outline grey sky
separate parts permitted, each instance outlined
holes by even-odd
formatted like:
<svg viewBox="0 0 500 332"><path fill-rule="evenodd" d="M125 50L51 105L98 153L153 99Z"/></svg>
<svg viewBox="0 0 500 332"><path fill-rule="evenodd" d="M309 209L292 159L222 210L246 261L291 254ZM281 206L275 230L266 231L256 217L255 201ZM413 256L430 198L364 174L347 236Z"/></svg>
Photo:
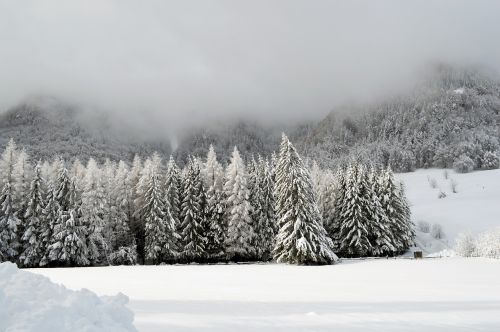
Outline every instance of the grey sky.
<svg viewBox="0 0 500 332"><path fill-rule="evenodd" d="M119 113L125 116L170 127L228 116L252 116L258 119L294 119L323 114L342 103L357 100L365 100L408 87L416 73L429 61L488 64L497 70L500 66L500 1L321 1L265 0L231 1L187 0L171 1L93 0L71 1L30 1L0 0L0 108L9 107L28 95L50 95Z"/></svg>

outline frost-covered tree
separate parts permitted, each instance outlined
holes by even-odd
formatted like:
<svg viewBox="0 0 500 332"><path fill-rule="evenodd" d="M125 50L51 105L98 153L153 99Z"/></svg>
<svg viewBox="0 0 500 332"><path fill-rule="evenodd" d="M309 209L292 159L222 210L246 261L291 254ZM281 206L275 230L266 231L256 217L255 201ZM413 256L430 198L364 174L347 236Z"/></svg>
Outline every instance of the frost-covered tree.
<svg viewBox="0 0 500 332"><path fill-rule="evenodd" d="M128 186L128 168L124 162L120 161L118 165L112 185L111 194L107 195L112 198L112 202L109 206L110 210L110 219L112 224L111 231L111 237L110 241L112 251L109 257L110 263L114 265L132 265L136 263L137 259L137 255L135 241L130 229L130 221L127 213L133 209L130 194L130 190Z"/></svg>
<svg viewBox="0 0 500 332"><path fill-rule="evenodd" d="M39 162L34 169L34 176L31 182L29 193L27 197L28 201L25 214L26 225L24 233L22 236L23 246L24 250L19 259L23 266L32 267L38 266L45 253L45 249L42 240L42 232L45 228L42 226L43 220L43 211L45 207L44 181L41 175L41 165Z"/></svg>
<svg viewBox="0 0 500 332"><path fill-rule="evenodd" d="M272 258L272 251L275 245L275 237L277 229L274 208L275 203L274 196L274 183L271 170L268 162L259 156L259 160L255 167L255 178L252 201L253 210L252 216L255 235L254 242L254 246L256 249L258 260L267 261Z"/></svg>
<svg viewBox="0 0 500 332"><path fill-rule="evenodd" d="M226 180L224 187L227 226L228 228L226 240L226 251L229 259L234 261L253 260L256 258L256 249L253 245L255 238L254 226L252 222L251 213L252 211L249 199L250 192L247 186L247 176L243 161L240 156L238 149L235 147L229 164L226 171Z"/></svg>
<svg viewBox="0 0 500 332"><path fill-rule="evenodd" d="M203 188L203 181L198 161L191 158L186 168L186 173L183 179L183 196L181 215L181 219L182 255L182 259L186 261L201 261L207 259L206 244L207 241L205 231L206 233L205 204L206 206L205 196Z"/></svg>
<svg viewBox="0 0 500 332"><path fill-rule="evenodd" d="M98 264L107 263L107 258L108 244L104 237L104 230L105 226L104 215L104 209L106 204L106 200L103 183L102 182L103 178L102 173L94 159L90 158L87 164L85 175L83 182L83 188L81 209L82 215L81 221L87 229L86 245L88 252L88 259L94 264Z"/></svg>
<svg viewBox="0 0 500 332"><path fill-rule="evenodd" d="M181 209L181 189L182 191L181 181L180 170L172 156L171 155L166 169L164 189L165 193L165 203L167 204L175 224L176 229L178 234L182 233L181 232L181 223L180 219ZM178 248L180 245L178 243Z"/></svg>
<svg viewBox="0 0 500 332"><path fill-rule="evenodd" d="M176 256L178 252L177 243L178 235L176 231L176 226L169 207L165 204L162 184L163 180L161 174L161 160L158 155L154 155L152 160L145 165L145 169L141 177L139 185L143 190L143 196L142 201L144 202L141 213L145 223L145 254L146 262L155 264L172 261Z"/></svg>
<svg viewBox="0 0 500 332"><path fill-rule="evenodd" d="M135 155L129 172L127 176L127 185L129 192L130 205L127 211L127 217L129 221L129 226L134 236L135 243L136 243L139 262L144 262L144 232L143 221L141 218L140 212L141 208L144 204L140 197L141 189L138 185L143 171L143 167L141 159L138 155Z"/></svg>
<svg viewBox="0 0 500 332"><path fill-rule="evenodd" d="M19 252L20 247L18 229L20 222L15 209L14 175L14 167L17 156L16 146L14 141L11 139L2 154L0 161L0 181L0 254L0 260L6 260L15 261Z"/></svg>
<svg viewBox="0 0 500 332"><path fill-rule="evenodd" d="M390 223L391 237L391 242L396 252L402 252L409 248L413 242L414 235L413 226L410 217L410 209L402 186L397 184L395 180L391 169L389 168L382 171L380 182L382 196L381 197L381 204Z"/></svg>
<svg viewBox="0 0 500 332"><path fill-rule="evenodd" d="M459 256L466 257L473 257L477 255L476 241L473 236L469 233L460 233L457 237L455 243L455 251Z"/></svg>
<svg viewBox="0 0 500 332"><path fill-rule="evenodd" d="M24 217L28 203L29 198L30 186L32 174L32 167L29 161L28 156L24 149L18 153L13 169L12 175L14 182L13 188L15 208L18 216L21 222L21 231L24 232L25 219Z"/></svg>
<svg viewBox="0 0 500 332"><path fill-rule="evenodd" d="M48 250L47 257L51 265L62 266L84 266L89 264L87 245L87 239L88 229L81 219L81 199L80 194L77 190L76 185L70 178L64 161L60 160L56 165L58 166L57 177L55 184L56 188L54 194L54 198L57 208L57 217L53 225L53 232ZM42 264L46 264L44 259ZM47 205L51 204L49 200Z"/></svg>
<svg viewBox="0 0 500 332"><path fill-rule="evenodd" d="M223 168L217 160L217 156L211 144L207 156L207 160L203 167L204 185L207 190L206 195L206 222L207 226L206 237L207 238L206 249L209 261L216 261L223 260L225 253L225 239L227 228L224 217L225 210L224 207L223 184Z"/></svg>
<svg viewBox="0 0 500 332"><path fill-rule="evenodd" d="M344 198L342 210L340 217L340 232L339 236L342 241L340 251L343 255L356 257L365 256L372 252L372 246L370 239L372 228L372 224L378 221L371 218L379 218L378 211L371 212L371 207L373 195L372 190L368 181L368 175L363 165L354 163L348 167L346 175L346 185L347 189ZM380 211L383 216L383 210Z"/></svg>
<svg viewBox="0 0 500 332"><path fill-rule="evenodd" d="M275 259L279 262L295 264L333 264L337 258L332 249L333 243L327 235L322 223L317 204L316 196L309 171L305 167L302 160L288 138L283 134L278 162L276 168L276 182L275 186L276 210L279 229L273 254Z"/></svg>
<svg viewBox="0 0 500 332"><path fill-rule="evenodd" d="M392 244L391 224L381 204L381 198L384 194L381 183L381 176L373 167L368 174L368 184L370 187L370 193L371 195L369 209L370 222L369 227L369 237L371 245L370 254L376 256L393 253L395 249Z"/></svg>
<svg viewBox="0 0 500 332"><path fill-rule="evenodd" d="M50 252L50 246L53 242L53 238L59 215L59 207L56 199L55 192L52 182L47 185L46 197L45 201L46 203L43 210L40 225L41 228L40 233L40 243L42 254L40 261L40 266L47 266L50 262L49 256Z"/></svg>

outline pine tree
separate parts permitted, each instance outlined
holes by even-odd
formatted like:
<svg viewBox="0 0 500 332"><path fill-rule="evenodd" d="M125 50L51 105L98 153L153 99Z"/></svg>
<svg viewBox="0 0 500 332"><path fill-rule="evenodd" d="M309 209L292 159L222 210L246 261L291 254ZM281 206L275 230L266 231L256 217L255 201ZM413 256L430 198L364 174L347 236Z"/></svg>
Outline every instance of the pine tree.
<svg viewBox="0 0 500 332"><path fill-rule="evenodd" d="M324 226L328 235L332 239L334 252L339 253L341 249L343 240L340 234L343 217L342 217L345 212L346 204L347 183L346 174L346 169L340 168L335 175L333 180L335 184L331 187L335 189L331 194L333 197L332 205L329 205L329 208L324 210L324 218L323 216Z"/></svg>
<svg viewBox="0 0 500 332"><path fill-rule="evenodd" d="M42 212L40 227L41 227L40 234L40 245L42 253L42 256L40 260L40 266L47 266L50 262L49 253L50 255L50 246L54 239L54 233L57 222L59 215L59 209L55 195L55 191L53 188L53 184L49 183L47 186L47 195L45 200L46 204Z"/></svg>
<svg viewBox="0 0 500 332"><path fill-rule="evenodd" d="M412 242L413 238L412 231L412 225L407 201L403 191L401 189L396 183L391 169L387 168L383 173L381 179L381 192L383 193L381 203L390 224L391 243L394 248L396 253L402 252L408 248Z"/></svg>
<svg viewBox="0 0 500 332"><path fill-rule="evenodd" d="M130 203L127 215L131 231L133 233L135 242L137 247L138 259L140 263L144 263L145 259L144 254L144 224L141 215L141 208L144 204L141 198L141 194L143 194L143 190L139 186L140 179L143 175L144 169L142 162L139 156L135 155L130 171L128 173L127 181L129 192ZM146 163L151 162L151 160L146 160Z"/></svg>
<svg viewBox="0 0 500 332"><path fill-rule="evenodd" d="M170 212L170 208L166 207L162 187L162 180L160 172L160 167L161 161L156 154L150 163L144 166L150 168L143 173L148 177L141 177L140 185L144 190L142 213L145 223L145 257L147 262L156 264L167 261L173 261L178 252L177 246L177 236L175 222Z"/></svg>
<svg viewBox="0 0 500 332"><path fill-rule="evenodd" d="M332 264L337 258L332 249L332 242L328 237L321 221L310 174L304 166L302 161L295 149L283 133L279 158L276 169L276 182L275 186L276 208L279 229L273 254L275 259L279 262L298 264Z"/></svg>
<svg viewBox="0 0 500 332"><path fill-rule="evenodd" d="M187 166L187 171L183 179L183 198L181 216L182 222L181 227L182 231L183 257L186 261L201 261L205 260L207 256L206 251L206 238L205 201L203 187L203 181L198 163L195 159L191 158Z"/></svg>
<svg viewBox="0 0 500 332"><path fill-rule="evenodd" d="M45 252L42 242L42 233L43 229L42 225L43 219L43 211L45 207L45 200L43 180L41 176L41 165L39 162L34 169L34 177L31 183L28 198L28 202L25 215L26 227L22 238L24 250L20 257L20 261L23 266L32 267L38 266Z"/></svg>
<svg viewBox="0 0 500 332"><path fill-rule="evenodd" d="M254 245L257 251L257 256L258 260L267 261L272 258L272 251L275 245L276 223L274 209L275 200L274 199L274 184L269 164L259 156L259 160L255 170L256 175L255 180L254 195L252 203L253 207L253 219L255 234Z"/></svg>
<svg viewBox="0 0 500 332"><path fill-rule="evenodd" d="M236 261L247 260L256 260L256 248L254 247L255 235L254 227L251 216L252 209L249 200L250 193L247 184L247 174L244 165L237 148L235 147L229 164L226 171L226 181L224 185L225 203L227 216L226 217L228 228L226 240L226 249L229 259Z"/></svg>
<svg viewBox="0 0 500 332"><path fill-rule="evenodd" d="M104 238L104 229L105 225L104 218L104 210L106 203L106 199L102 182L103 178L95 160L90 158L88 162L83 183L82 203L81 208L82 216L81 220L87 229L86 245L88 252L88 258L92 264L98 264L106 261L108 246Z"/></svg>
<svg viewBox="0 0 500 332"><path fill-rule="evenodd" d="M372 194L368 181L368 176L364 167L362 164L354 163L348 167L346 177L347 189L344 202L345 206L341 216L340 237L342 241L340 250L344 255L354 257L366 256L373 250L369 239L371 227L372 217L370 209Z"/></svg>
<svg viewBox="0 0 500 332"><path fill-rule="evenodd" d="M111 235L111 245L112 251L110 255L110 262L114 265L131 265L136 264L137 256L135 241L130 229L130 222L127 212L132 209L132 204L127 180L128 176L128 170L126 165L123 161L119 161L112 184L112 187L108 189L108 196L112 201L109 205L109 217L112 224Z"/></svg>
<svg viewBox="0 0 500 332"><path fill-rule="evenodd" d="M181 213L181 198L180 200L181 192L181 184L180 171L172 156L171 155L168 163L165 176L165 182L164 186L165 190L165 203L167 204L175 224L176 231L179 235L182 232L181 227L180 215ZM178 248L182 245L178 242L177 246Z"/></svg>
<svg viewBox="0 0 500 332"><path fill-rule="evenodd" d="M57 208L57 218L54 223L51 243L48 247L48 259L53 265L74 266L84 266L89 264L88 253L86 242L87 236L87 227L82 223L81 216L81 199L75 183L70 179L68 170L65 166L65 162L61 159L56 165L58 165L55 195L55 200Z"/></svg>
<svg viewBox="0 0 500 332"><path fill-rule="evenodd" d="M207 161L204 166L204 171L203 169L205 188L207 188L207 198L206 220L208 228L206 234L207 239L206 250L210 261L221 261L225 256L225 235L227 231L227 227L225 223L224 214L223 179L223 168L217 160L217 157L214 149L211 144L207 156Z"/></svg>
<svg viewBox="0 0 500 332"><path fill-rule="evenodd" d="M369 232L370 233L369 237L372 248L371 254L377 256L385 254L391 254L395 249L392 244L391 240L392 236L390 226L390 222L382 206L381 200L383 195L381 183L380 175L373 167L370 171L368 178L368 182L371 189L371 197L370 220L371 220Z"/></svg>
<svg viewBox="0 0 500 332"><path fill-rule="evenodd" d="M3 153L0 162L0 175L1 179L0 186L1 189L0 194L0 260L7 260L14 261L17 257L20 247L18 229L20 221L15 210L14 199L14 179L13 175L14 171L14 166L17 155L15 142L11 139Z"/></svg>

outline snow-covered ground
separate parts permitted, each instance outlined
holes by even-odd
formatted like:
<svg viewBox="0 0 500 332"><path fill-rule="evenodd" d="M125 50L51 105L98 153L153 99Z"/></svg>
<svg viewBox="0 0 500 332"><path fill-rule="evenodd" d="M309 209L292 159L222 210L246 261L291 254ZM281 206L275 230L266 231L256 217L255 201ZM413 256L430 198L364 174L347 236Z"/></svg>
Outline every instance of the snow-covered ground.
<svg viewBox="0 0 500 332"><path fill-rule="evenodd" d="M125 305L128 301L127 297L122 294L118 296L108 297L100 297L88 290L82 290L74 291L53 283L45 277L17 269L15 264L9 262L0 264L0 331L45 332L53 331L92 332L117 332L136 331L132 323L133 319L133 314Z"/></svg>
<svg viewBox="0 0 500 332"><path fill-rule="evenodd" d="M141 331L382 331L497 331L500 324L500 261L491 259L439 258L420 260L395 259L367 260L349 260L333 266L295 266L271 264L255 265L214 265L109 267L62 269L36 269L31 271L44 275L73 289L85 287L103 296L123 292L130 297L129 307L135 312L135 325Z"/></svg>
<svg viewBox="0 0 500 332"><path fill-rule="evenodd" d="M433 241L429 234L418 234L417 241L427 245L426 250L430 253L443 250L454 246L454 240L459 233L463 232L480 233L500 226L500 169L484 171L480 171L464 174L457 173L452 170L448 170L448 179L444 177L445 171L441 169L431 169L427 170L420 170L410 173L396 174L397 178L405 183L407 195L411 203L412 219L416 222L425 221L431 224L440 223L446 236L442 241ZM452 180L456 182L457 193L453 193L451 186ZM436 182L438 188L431 188L430 180ZM437 198L441 191L447 195L443 198Z"/></svg>

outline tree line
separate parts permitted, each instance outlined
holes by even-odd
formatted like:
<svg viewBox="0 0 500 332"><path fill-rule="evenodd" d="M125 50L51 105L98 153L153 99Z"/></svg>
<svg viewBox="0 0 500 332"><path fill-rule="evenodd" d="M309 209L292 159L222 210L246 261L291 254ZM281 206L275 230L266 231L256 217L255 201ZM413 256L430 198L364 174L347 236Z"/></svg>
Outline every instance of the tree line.
<svg viewBox="0 0 500 332"><path fill-rule="evenodd" d="M309 168L287 137L283 135L279 152L268 157L249 157L245 162L236 147L228 164L223 167L212 146L203 160L190 156L182 170L171 157L165 164L157 153L143 160L137 155L131 164L109 161L99 164L91 157L85 166L77 159L70 166L62 158L32 164L26 152L10 140L2 154L0 164L0 261L10 260L24 267L53 266L88 266L137 264L206 263L253 261L272 261L295 264L333 264L338 256L351 257L397 255L412 246L414 234L409 208L402 185L396 182L390 169L376 169L354 162L335 171L320 168L316 163Z"/></svg>

